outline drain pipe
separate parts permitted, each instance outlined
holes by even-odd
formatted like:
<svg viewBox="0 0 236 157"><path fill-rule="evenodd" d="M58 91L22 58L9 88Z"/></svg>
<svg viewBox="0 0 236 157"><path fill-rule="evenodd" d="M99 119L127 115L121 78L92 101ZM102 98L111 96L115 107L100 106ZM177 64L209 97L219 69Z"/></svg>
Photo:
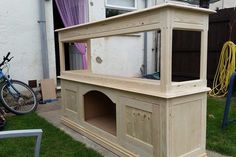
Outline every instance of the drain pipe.
<svg viewBox="0 0 236 157"><path fill-rule="evenodd" d="M147 32L144 32L144 59L143 63L144 67L143 65L144 69L143 68L144 72L143 70L145 76L146 74L147 76L147 57L148 59L147 54ZM147 8L148 6L148 0L144 0L145 2L145 6L143 7Z"/></svg>
<svg viewBox="0 0 236 157"><path fill-rule="evenodd" d="M39 4L39 18L38 22L40 26L40 31L41 47L42 60L43 72L43 78L45 79L49 78L49 66L48 51L47 36L46 29L46 25L45 8L45 0L38 0Z"/></svg>
<svg viewBox="0 0 236 157"><path fill-rule="evenodd" d="M222 0L222 8L220 9L224 9L224 0Z"/></svg>

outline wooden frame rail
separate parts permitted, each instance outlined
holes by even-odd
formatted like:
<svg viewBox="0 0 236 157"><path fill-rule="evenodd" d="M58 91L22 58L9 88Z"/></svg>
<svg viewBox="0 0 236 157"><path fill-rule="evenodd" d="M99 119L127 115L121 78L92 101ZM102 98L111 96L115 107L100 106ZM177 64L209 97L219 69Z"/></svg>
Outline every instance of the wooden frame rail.
<svg viewBox="0 0 236 157"><path fill-rule="evenodd" d="M205 149L206 137L206 115L207 93L206 78L208 15L215 12L211 10L200 8L166 3L162 5L156 6L139 11L136 11L99 21L57 30L59 35L60 49L61 80L62 94L62 122L69 127L105 147L119 156L134 157L140 156L151 157L206 157ZM153 30L160 30L161 34L161 47L160 80L154 80L135 78L117 77L97 74L93 73L91 66L91 39ZM173 30L187 30L201 32L200 65L200 79L191 81L175 82L172 81L172 50ZM64 44L68 42L85 42L88 46L88 52L87 56L89 63L89 70L65 71Z"/></svg>
<svg viewBox="0 0 236 157"><path fill-rule="evenodd" d="M208 9L172 4L167 3L162 5L156 6L139 11L136 11L102 20L101 21L93 22L56 30L59 35L60 55L60 59L61 71L65 71L65 60L64 43L69 42L82 42L87 43L88 51L87 55L88 63L88 68L92 73L91 64L90 39L112 36L117 35L127 34L155 30L161 30L161 52L160 87L155 91L158 92L165 93L164 96L168 93L174 93L183 91L187 88L192 88L198 90L200 90L196 88L200 87L204 91L209 89L204 89L201 87L206 87L207 45L208 23L208 14L215 12ZM172 58L172 36L173 30L182 30L201 31L201 37L200 80L188 81L176 83L172 82L171 78L172 70L171 64ZM156 83L152 84L156 86Z"/></svg>

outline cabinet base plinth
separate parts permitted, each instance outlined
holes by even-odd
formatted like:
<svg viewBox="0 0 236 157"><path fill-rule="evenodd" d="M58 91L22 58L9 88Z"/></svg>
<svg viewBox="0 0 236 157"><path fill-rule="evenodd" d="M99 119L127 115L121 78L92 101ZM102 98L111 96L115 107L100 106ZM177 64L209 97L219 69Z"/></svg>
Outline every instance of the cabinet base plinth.
<svg viewBox="0 0 236 157"><path fill-rule="evenodd" d="M139 157L139 156L133 153L121 146L109 141L106 139L98 135L93 133L87 129L81 126L65 117L62 117L61 120L63 124L72 129L85 136L93 141L97 143L114 153L118 155L118 156L127 157Z"/></svg>

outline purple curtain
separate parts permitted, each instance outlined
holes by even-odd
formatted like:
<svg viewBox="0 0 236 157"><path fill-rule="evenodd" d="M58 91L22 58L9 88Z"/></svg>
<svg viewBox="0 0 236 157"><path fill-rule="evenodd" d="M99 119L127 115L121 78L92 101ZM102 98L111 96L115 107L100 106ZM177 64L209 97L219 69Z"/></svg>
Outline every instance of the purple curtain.
<svg viewBox="0 0 236 157"><path fill-rule="evenodd" d="M56 4L60 14L62 20L65 27L84 23L88 21L88 5L87 0L55 0ZM82 61L83 69L87 69L86 49L86 48L85 44L77 43L75 43L76 48L77 48L82 56Z"/></svg>

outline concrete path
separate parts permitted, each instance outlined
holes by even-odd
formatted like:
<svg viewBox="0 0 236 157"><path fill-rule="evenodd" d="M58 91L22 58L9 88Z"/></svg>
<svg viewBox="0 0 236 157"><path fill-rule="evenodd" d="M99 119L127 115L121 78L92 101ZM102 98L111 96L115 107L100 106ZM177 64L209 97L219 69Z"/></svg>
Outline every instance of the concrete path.
<svg viewBox="0 0 236 157"><path fill-rule="evenodd" d="M71 129L60 123L60 102L55 102L57 103L53 103L47 104L39 105L37 111L38 115L42 117L52 124L56 127L62 130L67 134L71 136L72 138L85 144L86 144L86 146L91 148L95 150L101 154L105 157L118 157L117 155L111 152L103 147L92 141L86 137L78 133Z"/></svg>
<svg viewBox="0 0 236 157"><path fill-rule="evenodd" d="M37 112L39 116L43 117L45 119L49 122L53 124L54 126L59 128L69 135L74 139L88 145L86 146L92 148L100 153L105 157L118 157L117 155L113 153L101 146L94 142L82 135L76 132L60 123L60 110L61 108L60 101L56 102L47 104L39 105ZM207 151L208 157L227 157L211 151Z"/></svg>

